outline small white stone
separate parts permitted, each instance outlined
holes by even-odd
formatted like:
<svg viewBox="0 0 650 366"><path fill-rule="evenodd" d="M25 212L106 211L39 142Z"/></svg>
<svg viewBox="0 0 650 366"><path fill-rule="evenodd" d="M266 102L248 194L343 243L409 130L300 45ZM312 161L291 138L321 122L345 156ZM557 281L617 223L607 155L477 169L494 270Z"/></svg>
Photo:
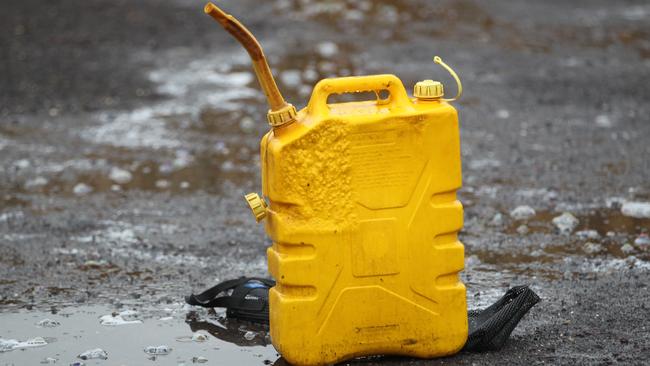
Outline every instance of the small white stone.
<svg viewBox="0 0 650 366"><path fill-rule="evenodd" d="M249 341L254 339L256 337L256 333L251 331L247 331L244 335L244 338Z"/></svg>
<svg viewBox="0 0 650 366"><path fill-rule="evenodd" d="M83 183L78 183L78 184L74 186L73 191L74 194L80 196L88 194L92 192L93 188Z"/></svg>
<svg viewBox="0 0 650 366"><path fill-rule="evenodd" d="M188 189L190 187L190 183L186 181L184 181L180 183L180 188L183 189Z"/></svg>
<svg viewBox="0 0 650 366"><path fill-rule="evenodd" d="M312 68L309 68L304 71L303 72L302 78L306 81L312 82L316 80L317 79L319 75L317 71L316 70Z"/></svg>
<svg viewBox="0 0 650 366"><path fill-rule="evenodd" d="M287 86L287 87L294 88L300 85L301 81L301 72L298 70L285 70L287 71L283 71L280 75L280 78L283 84Z"/></svg>
<svg viewBox="0 0 650 366"><path fill-rule="evenodd" d="M53 328L58 326L61 325L58 321L47 318L40 321L36 324L38 327L49 328Z"/></svg>
<svg viewBox="0 0 650 366"><path fill-rule="evenodd" d="M33 179L28 180L25 184L25 188L29 190L31 189L35 189L40 188L46 185L47 185L48 181L47 179L41 176L40 176Z"/></svg>
<svg viewBox="0 0 650 366"><path fill-rule="evenodd" d="M230 172L234 170L235 168L234 162L227 160L221 164L221 170L225 172Z"/></svg>
<svg viewBox="0 0 650 366"><path fill-rule="evenodd" d="M241 131L246 133L254 131L255 126L255 122L251 117L245 116L240 121L239 126Z"/></svg>
<svg viewBox="0 0 650 366"><path fill-rule="evenodd" d="M529 229L527 225L520 225L516 230L520 235L524 235L528 233L529 231Z"/></svg>
<svg viewBox="0 0 650 366"><path fill-rule="evenodd" d="M531 207L529 206L524 205L516 207L514 210L510 211L510 215L513 219L518 220L526 220L532 218L536 214L535 210Z"/></svg>
<svg viewBox="0 0 650 366"><path fill-rule="evenodd" d="M504 109L499 109L496 114L498 118L503 119L507 119L510 117L510 113L508 110Z"/></svg>
<svg viewBox="0 0 650 366"><path fill-rule="evenodd" d="M21 169L25 169L31 166L31 164L29 160L25 159L21 159L14 162L13 165L16 168Z"/></svg>
<svg viewBox="0 0 650 366"><path fill-rule="evenodd" d="M595 230L582 230L575 233L578 236L582 238L592 239L598 239L600 238L600 234Z"/></svg>
<svg viewBox="0 0 650 366"><path fill-rule="evenodd" d="M208 336L206 334L200 333L194 333L192 336L192 341L197 342L204 342L208 340Z"/></svg>
<svg viewBox="0 0 650 366"><path fill-rule="evenodd" d="M160 179L155 182L155 186L160 189L164 189L169 187L170 186L170 182L168 180Z"/></svg>
<svg viewBox="0 0 650 366"><path fill-rule="evenodd" d="M588 242L584 244L583 249L587 254L596 254L604 251L604 250L603 246L597 243L589 242Z"/></svg>
<svg viewBox="0 0 650 366"><path fill-rule="evenodd" d="M641 248L645 248L650 247L650 236L649 238L647 234L642 234L636 238L634 242L634 244Z"/></svg>
<svg viewBox="0 0 650 366"><path fill-rule="evenodd" d="M565 234L570 234L576 227L579 223L579 220L575 216L568 212L564 212L562 215L555 217L552 221L555 226L559 229L560 233Z"/></svg>
<svg viewBox="0 0 650 366"><path fill-rule="evenodd" d="M624 254L629 255L635 252L635 248L631 245L629 243L625 243L622 247L621 245L621 250Z"/></svg>
<svg viewBox="0 0 650 366"><path fill-rule="evenodd" d="M606 115L599 115L595 118L595 122L598 127L607 128L611 128L613 124L612 123L611 119Z"/></svg>
<svg viewBox="0 0 650 366"><path fill-rule="evenodd" d="M622 204L621 210L622 214L626 216L638 218L650 218L650 202L626 202Z"/></svg>
<svg viewBox="0 0 650 366"><path fill-rule="evenodd" d="M320 55L324 57L332 57L339 53L339 49L336 43L330 42L323 42L317 45L317 50Z"/></svg>
<svg viewBox="0 0 650 366"><path fill-rule="evenodd" d="M491 220L489 224L492 226L499 226L503 225L503 220L504 222L503 215L500 213L496 213Z"/></svg>
<svg viewBox="0 0 650 366"><path fill-rule="evenodd" d="M109 178L114 182L120 184L125 184L129 183L132 179L132 175L129 171L122 169L118 167L114 167L110 169Z"/></svg>

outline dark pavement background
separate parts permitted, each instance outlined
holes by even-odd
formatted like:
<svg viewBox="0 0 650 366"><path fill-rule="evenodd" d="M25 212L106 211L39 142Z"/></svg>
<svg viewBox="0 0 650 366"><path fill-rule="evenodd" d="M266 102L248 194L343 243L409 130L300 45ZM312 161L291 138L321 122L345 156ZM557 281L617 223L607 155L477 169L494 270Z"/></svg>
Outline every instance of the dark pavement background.
<svg viewBox="0 0 650 366"><path fill-rule="evenodd" d="M285 97L299 108L305 105L315 81L325 77L387 73L399 75L408 90L418 79L441 79L452 92L454 83L430 58L441 55L460 75L466 91L460 102L464 186L459 196L466 209L462 240L466 246L465 279L470 307L486 306L512 285L530 283L543 299L522 322L505 349L498 353L464 354L447 359L427 361L389 358L362 362L381 364L647 364L650 359L648 304L650 214L634 218L620 210L627 202L650 202L650 22L650 4L644 1L340 1L290 0L261 2L249 0L216 2L248 26L264 46ZM243 194L260 190L258 141L267 129L264 115L267 108L244 51L204 13L199 1L7 1L0 5L0 313L21 309L115 304L127 299L144 304L167 304L224 279L244 275L266 275L264 249L269 243L244 204ZM559 231L552 219L567 211L579 221L567 234ZM510 213L523 204L536 210L530 218L518 219Z"/></svg>

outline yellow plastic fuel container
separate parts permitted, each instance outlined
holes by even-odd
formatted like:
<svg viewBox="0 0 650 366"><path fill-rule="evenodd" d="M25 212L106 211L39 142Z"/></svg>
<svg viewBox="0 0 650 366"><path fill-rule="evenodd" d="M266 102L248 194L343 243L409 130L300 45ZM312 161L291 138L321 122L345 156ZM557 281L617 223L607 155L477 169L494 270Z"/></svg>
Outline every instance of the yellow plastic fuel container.
<svg viewBox="0 0 650 366"><path fill-rule="evenodd" d="M464 346L468 331L465 287L458 277L464 266L464 248L457 235L463 224L463 209L455 194L461 186L461 162L457 111L449 102L461 95L462 87L455 73L438 56L433 60L450 71L458 83L458 95L452 99L443 99L443 85L428 79L414 85L414 98L409 97L400 79L393 75L379 75L323 79L316 85L306 108L298 111L283 99L274 82L259 44L241 24L211 4L204 9L241 42L252 57L256 72L271 106L268 116L272 128L261 140L261 155L263 198L253 192L245 197L257 221L265 220L266 231L274 243L267 251L269 271L278 283L270 290L270 332L273 345L288 362L298 365L325 365L360 356L377 355L401 355L430 358L454 354ZM377 92L374 100L332 104L327 101L332 94ZM389 92L386 98L379 97L381 91Z"/></svg>

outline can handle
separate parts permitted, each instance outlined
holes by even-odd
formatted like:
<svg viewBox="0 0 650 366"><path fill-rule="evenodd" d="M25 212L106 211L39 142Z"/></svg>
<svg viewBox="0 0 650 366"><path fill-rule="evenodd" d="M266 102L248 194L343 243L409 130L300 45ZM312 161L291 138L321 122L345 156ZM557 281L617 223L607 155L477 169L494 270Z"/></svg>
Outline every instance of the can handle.
<svg viewBox="0 0 650 366"><path fill-rule="evenodd" d="M317 83L313 91L307 107L308 113L312 115L327 115L330 111L326 101L331 94L341 94L350 93L369 92L373 91L377 93L382 90L389 90L389 96L383 105L405 108L412 104L400 79L391 74L382 74L378 75L332 78L324 79Z"/></svg>

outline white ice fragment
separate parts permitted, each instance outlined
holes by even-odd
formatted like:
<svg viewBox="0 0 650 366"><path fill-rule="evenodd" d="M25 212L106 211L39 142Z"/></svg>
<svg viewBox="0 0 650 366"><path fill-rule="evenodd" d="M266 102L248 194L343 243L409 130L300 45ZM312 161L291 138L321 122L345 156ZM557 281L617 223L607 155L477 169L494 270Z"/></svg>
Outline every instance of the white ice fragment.
<svg viewBox="0 0 650 366"><path fill-rule="evenodd" d="M168 180L160 179L155 182L155 186L160 189L164 189L169 187L170 186L170 182Z"/></svg>
<svg viewBox="0 0 650 366"><path fill-rule="evenodd" d="M496 114L498 118L503 119L508 119L510 116L510 112L506 109L499 109Z"/></svg>
<svg viewBox="0 0 650 366"><path fill-rule="evenodd" d="M84 183L78 183L78 184L74 186L73 191L74 194L78 196L82 196L91 193L94 189L88 185Z"/></svg>
<svg viewBox="0 0 650 366"><path fill-rule="evenodd" d="M583 245L583 250L588 254L596 254L604 251L604 249L602 245L597 243L589 242L588 242Z"/></svg>
<svg viewBox="0 0 650 366"><path fill-rule="evenodd" d="M500 213L496 213L491 220L490 223L491 226L499 226L503 225L504 219L503 220L503 215Z"/></svg>
<svg viewBox="0 0 650 366"><path fill-rule="evenodd" d="M283 71L280 75L280 78L283 84L287 86L287 87L294 88L300 85L301 81L301 72L298 70L285 70L287 71Z"/></svg>
<svg viewBox="0 0 650 366"><path fill-rule="evenodd" d="M100 317L100 324L104 326L117 326L135 324L140 324L143 322L140 320L127 320L122 317L123 316L108 314L110 315L105 315Z"/></svg>
<svg viewBox="0 0 650 366"><path fill-rule="evenodd" d="M638 218L650 218L650 202L626 202L622 204L621 210L622 214L626 216Z"/></svg>
<svg viewBox="0 0 650 366"><path fill-rule="evenodd" d="M235 170L235 166L233 162L228 160L225 160L221 165L221 170L225 172L231 172Z"/></svg>
<svg viewBox="0 0 650 366"><path fill-rule="evenodd" d="M177 169L181 169L186 167L190 165L194 160L194 158L189 151L182 149L180 149L175 151L175 158L172 164L173 164L174 168Z"/></svg>
<svg viewBox="0 0 650 366"><path fill-rule="evenodd" d="M109 179L110 179L114 182L120 184L125 184L129 183L132 179L132 174L128 171L124 169L122 169L118 167L112 167L109 174Z"/></svg>
<svg viewBox="0 0 650 366"><path fill-rule="evenodd" d="M634 244L641 248L646 248L650 247L650 237L646 234L644 233L640 235L635 239Z"/></svg>
<svg viewBox="0 0 650 366"><path fill-rule="evenodd" d="M154 356L164 355L168 355L172 350L172 348L166 345L162 345L158 346L148 346L144 348L144 352L150 355L156 355Z"/></svg>
<svg viewBox="0 0 650 366"><path fill-rule="evenodd" d="M192 360L193 363L204 363L208 362L208 359L202 356L197 356L199 357L193 357Z"/></svg>
<svg viewBox="0 0 650 366"><path fill-rule="evenodd" d="M251 117L245 116L240 121L239 126L242 131L242 132L246 132L246 133L254 131L255 126L255 122Z"/></svg>
<svg viewBox="0 0 650 366"><path fill-rule="evenodd" d="M254 339L256 337L256 333L251 331L247 331L244 335L244 338L249 341Z"/></svg>
<svg viewBox="0 0 650 366"><path fill-rule="evenodd" d="M40 321L36 324L38 327L49 328L53 328L58 326L61 325L58 321L47 318Z"/></svg>
<svg viewBox="0 0 650 366"><path fill-rule="evenodd" d="M528 233L529 231L529 229L527 225L521 224L523 225L518 226L516 230L520 235L524 235Z"/></svg>
<svg viewBox="0 0 650 366"><path fill-rule="evenodd" d="M18 343L14 345L13 349L23 349L28 348L39 347L44 346L48 344L42 337L35 337L22 342L18 342Z"/></svg>
<svg viewBox="0 0 650 366"><path fill-rule="evenodd" d="M629 243L625 243L620 249L624 254L629 255L635 252L635 248L631 245Z"/></svg>
<svg viewBox="0 0 650 366"><path fill-rule="evenodd" d="M77 357L83 360L97 359L101 359L105 360L108 359L108 353L102 349L101 348L98 348L94 349L88 350L78 355Z"/></svg>
<svg viewBox="0 0 650 366"><path fill-rule="evenodd" d="M637 5L628 7L622 9L622 15L626 20L635 21L642 21L644 18L647 21L648 16L650 16L650 6L646 5Z"/></svg>
<svg viewBox="0 0 650 366"><path fill-rule="evenodd" d="M197 332L192 335L192 341L197 342L204 342L208 340L208 336L206 334L200 333Z"/></svg>
<svg viewBox="0 0 650 366"><path fill-rule="evenodd" d="M223 141L219 141L214 145L214 149L217 154L224 155L228 155L230 152L230 150Z"/></svg>
<svg viewBox="0 0 650 366"><path fill-rule="evenodd" d="M119 316L126 320L137 320L137 319L139 316L139 312L135 310L127 309L128 310L124 310L119 313Z"/></svg>
<svg viewBox="0 0 650 366"><path fill-rule="evenodd" d="M312 68L309 68L304 71L303 72L302 78L306 81L312 82L316 80L317 79L319 75L317 71L316 70Z"/></svg>
<svg viewBox="0 0 650 366"><path fill-rule="evenodd" d="M41 176L34 178L26 181L25 185L24 185L26 189L30 190L31 189L36 189L44 186L48 183L47 179Z"/></svg>
<svg viewBox="0 0 650 366"><path fill-rule="evenodd" d="M510 215L513 219L518 220L526 220L532 218L536 214L535 210L531 207L529 206L523 205L517 207L510 212Z"/></svg>
<svg viewBox="0 0 650 366"><path fill-rule="evenodd" d="M600 234L595 230L580 230L582 231L578 231L575 233L578 237L583 238L592 239L592 240L600 238Z"/></svg>
<svg viewBox="0 0 650 366"><path fill-rule="evenodd" d="M31 166L31 162L27 159L21 159L16 161L12 164L15 168L20 169L25 169Z"/></svg>
<svg viewBox="0 0 650 366"><path fill-rule="evenodd" d="M56 358L51 357L47 357L40 362L42 364L53 364L57 363L58 359Z"/></svg>
<svg viewBox="0 0 650 366"><path fill-rule="evenodd" d="M570 234L576 227L579 224L579 220L575 216L568 212L565 212L559 216L555 217L552 221L555 226L559 229L560 233L565 234Z"/></svg>
<svg viewBox="0 0 650 366"><path fill-rule="evenodd" d="M317 50L320 55L327 58L328 57L332 57L339 53L339 49L336 43L330 42L322 42L317 45Z"/></svg>
<svg viewBox="0 0 650 366"><path fill-rule="evenodd" d="M162 317L158 320L161 321L169 321L175 319L171 316L166 316L168 317Z"/></svg>
<svg viewBox="0 0 650 366"><path fill-rule="evenodd" d="M501 162L497 160L493 159L475 159L470 161L468 165L470 169L475 170L489 168L497 168L501 166Z"/></svg>
<svg viewBox="0 0 650 366"><path fill-rule="evenodd" d="M598 127L607 128L611 128L613 125L611 119L606 115L598 115L595 119L595 123Z"/></svg>
<svg viewBox="0 0 650 366"><path fill-rule="evenodd" d="M5 352L11 351L13 350L15 346L19 344L19 341L18 341L14 339L6 339L0 338L0 353Z"/></svg>

